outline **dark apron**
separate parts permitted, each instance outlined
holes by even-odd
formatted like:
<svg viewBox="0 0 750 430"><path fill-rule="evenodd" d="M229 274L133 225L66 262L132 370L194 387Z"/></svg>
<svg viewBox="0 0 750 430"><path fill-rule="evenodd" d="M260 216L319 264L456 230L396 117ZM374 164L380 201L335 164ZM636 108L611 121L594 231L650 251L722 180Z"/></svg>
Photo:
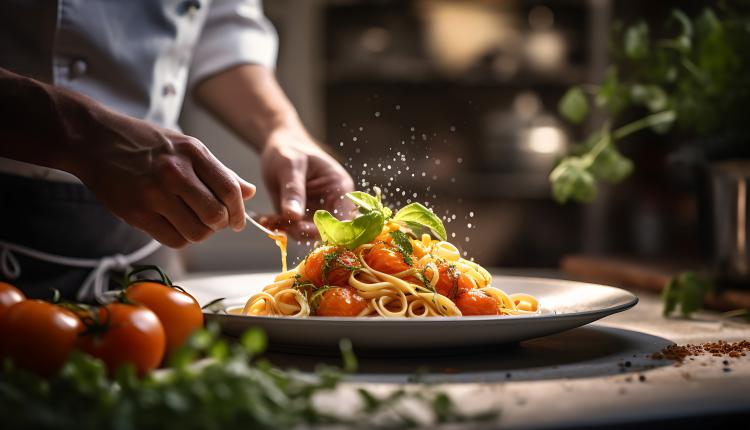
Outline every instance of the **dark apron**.
<svg viewBox="0 0 750 430"><path fill-rule="evenodd" d="M118 254L130 254L152 241L149 235L128 225L116 217L97 201L94 195L84 185L41 180L0 173L0 240L56 255L78 258L98 258ZM15 279L1 279L18 287L30 298L51 298L51 288L57 288L64 298L73 300L79 288L91 271L91 269L73 268L38 260L18 254L14 254L21 268L21 275ZM156 264L162 266L173 278L181 276L182 268L176 252L162 246L158 251L135 264ZM113 274L112 279L118 279L119 275Z"/></svg>

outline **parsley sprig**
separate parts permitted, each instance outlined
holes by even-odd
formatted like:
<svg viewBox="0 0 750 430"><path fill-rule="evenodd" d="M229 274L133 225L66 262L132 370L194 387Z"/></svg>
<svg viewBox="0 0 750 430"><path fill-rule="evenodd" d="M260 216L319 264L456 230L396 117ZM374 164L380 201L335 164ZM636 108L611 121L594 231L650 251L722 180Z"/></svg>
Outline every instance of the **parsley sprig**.
<svg viewBox="0 0 750 430"><path fill-rule="evenodd" d="M365 428L382 427L384 422L390 428L430 427L439 424L495 419L495 410L473 415L462 414L448 395L434 388L422 385L378 395L363 388L358 391L362 403L361 407L345 411L337 410L315 400L338 387L347 373L356 371L357 361L347 340L341 342L343 369L320 365L312 376L278 369L261 357L267 341L262 331L252 328L235 343L219 338L216 325L195 333L187 345L171 358L170 371L138 379L132 367L124 367L111 379L100 360L76 351L60 373L51 379L42 378L15 367L7 360L0 367L0 411L4 430L29 429L105 429L178 430L236 428L280 429L334 426ZM197 359L210 358L195 366Z"/></svg>

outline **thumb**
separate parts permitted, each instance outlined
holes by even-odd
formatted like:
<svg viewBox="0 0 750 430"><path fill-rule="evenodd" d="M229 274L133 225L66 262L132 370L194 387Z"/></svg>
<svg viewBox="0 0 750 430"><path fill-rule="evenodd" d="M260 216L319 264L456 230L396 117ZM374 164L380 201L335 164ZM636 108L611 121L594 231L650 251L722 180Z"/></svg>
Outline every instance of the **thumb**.
<svg viewBox="0 0 750 430"><path fill-rule="evenodd" d="M298 221L302 219L305 213L307 164L288 169L281 169L279 172L279 193L280 199L279 204L280 210L280 214L292 221Z"/></svg>
<svg viewBox="0 0 750 430"><path fill-rule="evenodd" d="M256 186L253 184L246 181L237 175L236 175L240 188L243 200L248 200L254 197L256 193Z"/></svg>

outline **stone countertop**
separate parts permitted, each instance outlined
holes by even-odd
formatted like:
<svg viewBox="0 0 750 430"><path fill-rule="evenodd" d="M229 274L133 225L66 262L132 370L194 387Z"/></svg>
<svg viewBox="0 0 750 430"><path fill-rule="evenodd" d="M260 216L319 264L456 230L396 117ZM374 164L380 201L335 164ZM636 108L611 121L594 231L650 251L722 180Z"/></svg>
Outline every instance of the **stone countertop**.
<svg viewBox="0 0 750 430"><path fill-rule="evenodd" d="M723 418L750 415L750 355L737 358L704 355L689 359L677 367L672 361L651 359L652 354L671 344L701 343L722 340L731 342L750 339L750 325L721 319L717 314L701 314L692 319L667 319L661 316L661 301L652 293L638 293L640 301L634 308L586 326L555 335L467 354L442 352L431 355L384 357L359 356L359 371L328 399L341 407L355 400L354 389L362 385L375 392L383 392L410 385L418 377L420 381L436 383L468 410L496 409L501 412L497 422L484 424L479 427L529 428L627 427L632 424L663 423L694 427ZM277 366L311 370L319 363L341 364L337 356L310 356L270 352L267 357ZM554 276L554 272L533 272L535 276Z"/></svg>

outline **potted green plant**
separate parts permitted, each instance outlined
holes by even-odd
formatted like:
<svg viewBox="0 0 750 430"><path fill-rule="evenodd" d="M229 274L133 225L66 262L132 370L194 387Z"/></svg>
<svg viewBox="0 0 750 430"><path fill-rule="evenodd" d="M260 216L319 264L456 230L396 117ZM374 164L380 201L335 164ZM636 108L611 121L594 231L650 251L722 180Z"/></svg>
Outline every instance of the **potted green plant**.
<svg viewBox="0 0 750 430"><path fill-rule="evenodd" d="M750 176L750 163L738 160L750 157L750 137L748 122L750 115L750 1L718 2L692 17L680 10L674 10L657 34L646 22L640 21L627 26L616 25L611 48L613 62L600 85L580 85L569 88L557 106L562 116L573 123L582 123L596 108L606 117L602 125L556 164L550 175L553 198L562 203L568 201L588 202L595 198L598 180L616 184L633 172L634 164L618 150L618 145L626 137L645 129L661 134L679 132L681 137L688 136L691 157L708 163L714 189L714 211L719 222L715 223L716 274L746 281L750 280L750 239L745 243L744 233L748 220L742 210L747 202L745 182ZM637 119L623 124L622 117L636 115ZM673 292L679 289L681 281L675 279ZM681 278L694 281L694 275ZM704 283L697 290L707 290Z"/></svg>

